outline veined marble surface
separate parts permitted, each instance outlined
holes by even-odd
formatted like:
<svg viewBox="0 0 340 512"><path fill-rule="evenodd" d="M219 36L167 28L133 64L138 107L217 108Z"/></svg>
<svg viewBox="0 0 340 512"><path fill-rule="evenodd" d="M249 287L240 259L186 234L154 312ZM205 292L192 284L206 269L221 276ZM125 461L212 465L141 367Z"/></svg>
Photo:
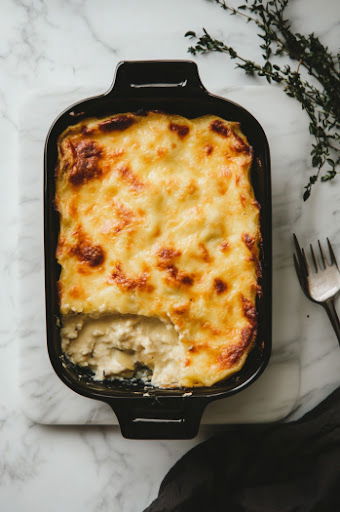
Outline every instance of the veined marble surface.
<svg viewBox="0 0 340 512"><path fill-rule="evenodd" d="M297 171L302 144L307 147L309 136L305 129L305 119L303 113L295 108L295 102L282 94L277 87L258 85L254 86L222 87L214 92L242 105L256 117L267 134L271 152L273 209L276 213L273 220L274 231L273 242L273 350L269 366L259 380L240 394L209 404L202 418L204 424L246 423L278 420L287 416L295 406L299 396L300 374L300 345L301 317L295 314L303 299L295 273L291 251L291 223L299 218L302 206L300 199L295 191L300 189L303 175ZM31 92L20 110L18 121L19 140L19 236L17 257L19 282L18 304L20 329L19 374L22 408L31 420L45 424L111 424L117 421L108 405L79 396L65 386L55 374L48 358L46 347L43 246L43 157L46 134L55 118L67 107L80 99L103 93L103 87L93 87L87 88L61 89Z"/></svg>
<svg viewBox="0 0 340 512"><path fill-rule="evenodd" d="M18 114L21 101L28 91L38 88L82 87L99 81L104 87L111 82L112 72L119 59L188 58L183 32L190 29L199 30L203 26L218 35L222 35L243 54L259 58L258 44L255 40L256 29L225 13L205 0L115 0L68 0L3 0L0 6L1 41L0 122L1 147L0 158L2 176L1 197L1 224L2 242L0 251L2 280L1 295L1 324L0 355L2 363L0 379L0 508L5 511L33 510L70 511L140 511L154 498L163 475L181 455L213 432L213 427L203 427L198 438L190 441L125 441L115 427L80 427L42 426L29 421L19 407L18 335L20 330L17 297L17 256L19 222L18 193ZM315 405L339 384L340 366L340 352L330 325L322 309L302 298L292 320L300 319L301 386L299 404L293 416L297 417ZM279 233L280 220L288 210L291 231L297 230L303 243L329 236L340 254L340 189L338 182L323 184L295 216L295 198L276 207L274 218ZM330 0L321 6L317 0L297 0L291 4L290 15L295 27L301 32L316 31L331 48L336 48L339 37L338 1ZM242 71L234 69L234 63L221 55L196 58L203 83L211 91L221 86L254 85L262 82L245 77ZM308 147L302 137L301 150L294 163L297 173L308 175L309 161ZM303 179L292 193L301 196Z"/></svg>

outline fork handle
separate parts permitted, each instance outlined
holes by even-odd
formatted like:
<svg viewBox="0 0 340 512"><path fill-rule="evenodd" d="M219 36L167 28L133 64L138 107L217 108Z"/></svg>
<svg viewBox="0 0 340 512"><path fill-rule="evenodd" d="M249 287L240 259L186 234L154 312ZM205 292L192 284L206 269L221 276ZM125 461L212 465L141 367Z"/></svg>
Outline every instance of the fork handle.
<svg viewBox="0 0 340 512"><path fill-rule="evenodd" d="M333 327L337 337L340 346L340 322L335 307L335 303L334 299L331 299L323 304L326 311Z"/></svg>

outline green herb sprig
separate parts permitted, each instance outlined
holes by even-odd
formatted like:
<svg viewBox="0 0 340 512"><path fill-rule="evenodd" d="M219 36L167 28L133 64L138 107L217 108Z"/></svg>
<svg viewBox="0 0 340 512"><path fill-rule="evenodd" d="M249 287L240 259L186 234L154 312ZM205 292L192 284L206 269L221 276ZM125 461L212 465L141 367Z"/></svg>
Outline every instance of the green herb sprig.
<svg viewBox="0 0 340 512"><path fill-rule="evenodd" d="M308 200L312 187L318 180L327 181L335 178L340 160L340 53L333 55L314 33L303 35L292 30L290 22L285 16L285 10L290 0L247 0L236 8L229 6L225 0L210 0L232 15L242 16L249 23L255 23L260 30L258 36L261 40L260 46L264 63L259 64L239 55L235 49L210 35L205 28L200 36L189 30L185 36L196 40L196 44L187 50L194 55L215 52L224 53L236 61L236 67L242 69L249 75L263 77L270 83L275 82L279 84L287 95L298 100L309 117L309 131L313 138L311 153L311 162L316 172L310 176L304 190L303 199ZM287 56L298 63L295 70L289 65L279 66L280 56Z"/></svg>

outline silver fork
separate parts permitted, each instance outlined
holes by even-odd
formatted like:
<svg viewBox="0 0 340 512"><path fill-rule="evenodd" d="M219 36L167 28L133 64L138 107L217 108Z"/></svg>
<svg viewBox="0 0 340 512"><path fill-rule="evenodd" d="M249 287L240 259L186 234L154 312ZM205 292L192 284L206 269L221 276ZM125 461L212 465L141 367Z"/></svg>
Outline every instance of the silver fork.
<svg viewBox="0 0 340 512"><path fill-rule="evenodd" d="M339 269L332 246L328 238L327 241L330 259L327 263L320 241L318 240L319 253L320 253L319 263L314 251L313 247L310 243L310 264L308 264L307 258L304 249L300 247L299 243L295 234L293 235L296 253L294 256L294 262L297 275L302 288L307 298L323 306L327 313L340 344L340 322L335 307L335 300L340 290L340 273Z"/></svg>

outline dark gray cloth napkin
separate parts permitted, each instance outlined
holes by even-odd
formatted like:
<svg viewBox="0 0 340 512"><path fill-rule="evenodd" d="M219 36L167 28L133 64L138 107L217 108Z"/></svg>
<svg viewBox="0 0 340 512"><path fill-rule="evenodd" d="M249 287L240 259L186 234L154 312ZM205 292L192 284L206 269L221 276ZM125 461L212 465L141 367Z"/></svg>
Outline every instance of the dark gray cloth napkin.
<svg viewBox="0 0 340 512"><path fill-rule="evenodd" d="M157 498L144 512L295 512L340 512L340 387L324 401L298 421L290 423L279 423L267 425L240 425L227 427L225 431L195 447L179 460L164 478Z"/></svg>

